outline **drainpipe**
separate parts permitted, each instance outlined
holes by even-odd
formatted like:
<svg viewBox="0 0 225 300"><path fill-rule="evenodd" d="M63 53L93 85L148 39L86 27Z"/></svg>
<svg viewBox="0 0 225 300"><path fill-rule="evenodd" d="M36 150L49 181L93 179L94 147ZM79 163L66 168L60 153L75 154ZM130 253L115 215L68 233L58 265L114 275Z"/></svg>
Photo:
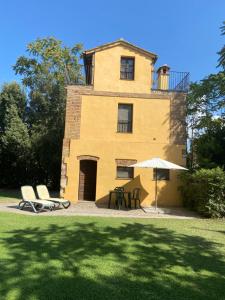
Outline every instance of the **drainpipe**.
<svg viewBox="0 0 225 300"><path fill-rule="evenodd" d="M168 90L169 88L169 73L170 67L168 65L164 65L160 67L159 67L157 71L158 77L158 81L157 79L158 84L157 88L160 90Z"/></svg>

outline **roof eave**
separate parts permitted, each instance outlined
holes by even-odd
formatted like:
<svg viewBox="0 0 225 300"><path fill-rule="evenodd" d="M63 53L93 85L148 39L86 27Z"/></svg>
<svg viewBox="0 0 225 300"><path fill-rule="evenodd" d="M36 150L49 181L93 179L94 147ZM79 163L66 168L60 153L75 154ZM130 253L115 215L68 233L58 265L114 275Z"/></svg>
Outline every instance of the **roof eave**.
<svg viewBox="0 0 225 300"><path fill-rule="evenodd" d="M157 55L153 53L138 47L125 41L121 40L117 40L117 41L105 44L91 49L87 50L82 53L85 55L92 54L96 52L101 51L114 46L117 44L122 44L147 56L148 57L150 57L153 61L155 63L158 57Z"/></svg>

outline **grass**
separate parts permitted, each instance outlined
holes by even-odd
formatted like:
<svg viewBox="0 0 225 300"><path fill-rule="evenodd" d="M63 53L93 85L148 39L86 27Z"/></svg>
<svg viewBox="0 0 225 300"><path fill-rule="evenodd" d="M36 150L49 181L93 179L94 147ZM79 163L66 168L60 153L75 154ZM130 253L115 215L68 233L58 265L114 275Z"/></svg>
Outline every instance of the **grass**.
<svg viewBox="0 0 225 300"><path fill-rule="evenodd" d="M19 190L15 189L14 190L12 189L0 189L0 202L19 202L17 201L21 199L21 194Z"/></svg>
<svg viewBox="0 0 225 300"><path fill-rule="evenodd" d="M21 193L19 189L0 189L0 203L7 202L17 202L18 204L18 200L21 200ZM51 191L51 196L54 197L59 197L59 192L55 191Z"/></svg>
<svg viewBox="0 0 225 300"><path fill-rule="evenodd" d="M219 220L127 219L118 218L34 216L0 213L0 298L5 300L24 299L55 299L79 299L161 299L166 300L184 299L224 300L225 294L225 221Z"/></svg>

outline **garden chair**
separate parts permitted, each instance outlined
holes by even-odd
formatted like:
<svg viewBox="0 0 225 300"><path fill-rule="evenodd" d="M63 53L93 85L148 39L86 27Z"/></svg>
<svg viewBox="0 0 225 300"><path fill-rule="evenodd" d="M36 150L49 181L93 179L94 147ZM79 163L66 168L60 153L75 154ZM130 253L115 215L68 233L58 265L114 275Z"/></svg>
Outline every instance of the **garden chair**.
<svg viewBox="0 0 225 300"><path fill-rule="evenodd" d="M70 201L65 199L55 198L50 197L49 191L48 190L46 186L47 185L37 185L36 188L39 199L44 200L51 201L56 204L58 204L58 208L61 204L66 210L71 204L71 202Z"/></svg>
<svg viewBox="0 0 225 300"><path fill-rule="evenodd" d="M115 187L114 191L115 190L119 190L124 191L124 187Z"/></svg>
<svg viewBox="0 0 225 300"><path fill-rule="evenodd" d="M116 205L120 210L120 206L121 208L124 201L124 203L126 208L127 208L126 199L124 193L124 187L117 187L114 189L116 192Z"/></svg>
<svg viewBox="0 0 225 300"><path fill-rule="evenodd" d="M135 210L137 207L137 202L139 202L139 208L141 208L140 201L140 195L141 191L140 188L134 188L133 191L132 195L131 200L134 200L135 206Z"/></svg>
<svg viewBox="0 0 225 300"><path fill-rule="evenodd" d="M21 187L22 201L18 204L18 208L22 210L23 210L24 207L29 206L30 206L35 213L37 213L45 209L53 210L55 206L53 202L40 200L36 198L35 193L32 186L23 186Z"/></svg>
<svg viewBox="0 0 225 300"><path fill-rule="evenodd" d="M122 190L117 190L116 194L116 198L115 202L117 209L118 207L119 211L122 206L124 199L124 195ZM126 205L126 202L125 203Z"/></svg>

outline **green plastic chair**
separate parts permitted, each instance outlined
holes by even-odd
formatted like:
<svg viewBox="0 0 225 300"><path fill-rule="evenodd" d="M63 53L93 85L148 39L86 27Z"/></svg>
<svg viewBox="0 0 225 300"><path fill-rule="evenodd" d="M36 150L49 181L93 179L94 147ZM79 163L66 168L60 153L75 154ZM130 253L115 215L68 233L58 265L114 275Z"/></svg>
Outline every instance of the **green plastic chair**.
<svg viewBox="0 0 225 300"><path fill-rule="evenodd" d="M123 203L123 201L125 206L127 209L126 199L123 192L124 192L124 187L117 187L114 189L116 192L116 205L118 208L119 210L122 207Z"/></svg>
<svg viewBox="0 0 225 300"><path fill-rule="evenodd" d="M137 207L137 201L139 204L139 208L141 208L140 201L140 196L141 192L140 188L134 188L133 191L131 200L134 200L135 204L135 210Z"/></svg>

